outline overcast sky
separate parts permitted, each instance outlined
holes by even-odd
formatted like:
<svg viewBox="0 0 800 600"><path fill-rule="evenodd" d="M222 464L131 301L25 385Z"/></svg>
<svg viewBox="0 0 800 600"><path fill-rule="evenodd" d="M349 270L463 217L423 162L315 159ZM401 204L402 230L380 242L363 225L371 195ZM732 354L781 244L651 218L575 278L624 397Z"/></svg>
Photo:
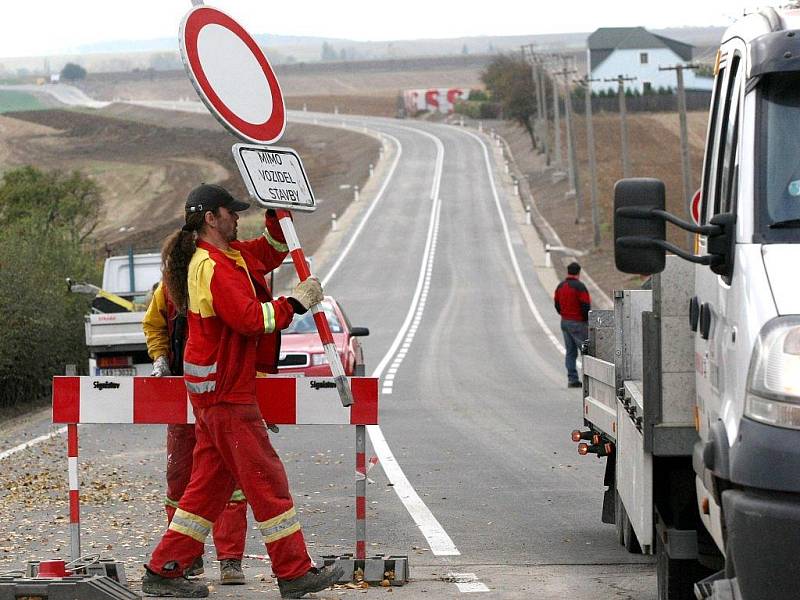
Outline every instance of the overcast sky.
<svg viewBox="0 0 800 600"><path fill-rule="evenodd" d="M678 0L655 2L643 0L574 0L570 2L545 2L530 0L449 1L413 0L396 1L376 0L301 0L276 2L264 0L214 0L207 4L229 13L252 34L266 33L345 38L361 41L590 31L603 26L643 26L651 28L682 26L724 26L732 21L746 4L741 0ZM192 5L189 0L0 0L0 57L36 56L68 52L82 45L96 42L177 37L179 22Z"/></svg>

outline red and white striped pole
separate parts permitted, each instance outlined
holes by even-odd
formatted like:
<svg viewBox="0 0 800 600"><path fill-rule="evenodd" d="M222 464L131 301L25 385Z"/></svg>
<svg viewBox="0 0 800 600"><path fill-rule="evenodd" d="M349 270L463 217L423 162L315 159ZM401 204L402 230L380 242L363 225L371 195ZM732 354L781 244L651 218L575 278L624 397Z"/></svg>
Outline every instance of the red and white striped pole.
<svg viewBox="0 0 800 600"><path fill-rule="evenodd" d="M71 561L76 561L81 557L80 526L80 509L79 492L78 469L78 424L67 424L68 450L69 513L70 553Z"/></svg>
<svg viewBox="0 0 800 600"><path fill-rule="evenodd" d="M339 354L336 349L328 322L324 312L318 304L311 308L319 335L323 345L327 359L334 377L341 401L343 406L349 406L353 404L353 399ZM300 281L304 281L312 276L295 230L289 210L277 209L277 214L282 231Z"/></svg>
<svg viewBox="0 0 800 600"><path fill-rule="evenodd" d="M356 425L356 480L355 484L356 492L356 549L355 558L363 561L366 557L366 477L367 472L366 465L366 425Z"/></svg>

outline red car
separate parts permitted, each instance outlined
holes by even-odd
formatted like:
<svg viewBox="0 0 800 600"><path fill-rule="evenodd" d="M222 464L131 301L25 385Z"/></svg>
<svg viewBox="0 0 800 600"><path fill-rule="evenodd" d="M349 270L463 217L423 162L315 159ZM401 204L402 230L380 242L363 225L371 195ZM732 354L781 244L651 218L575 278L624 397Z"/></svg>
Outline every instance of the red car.
<svg viewBox="0 0 800 600"><path fill-rule="evenodd" d="M295 315L294 320L288 328L282 331L280 355L278 366L280 374L302 374L308 376L331 376L331 371L313 317L313 313L309 311L304 315ZM352 327L338 302L327 295L320 305L327 317L335 345L341 358L347 376L365 376L365 369L362 346L358 338L370 334L367 327Z"/></svg>

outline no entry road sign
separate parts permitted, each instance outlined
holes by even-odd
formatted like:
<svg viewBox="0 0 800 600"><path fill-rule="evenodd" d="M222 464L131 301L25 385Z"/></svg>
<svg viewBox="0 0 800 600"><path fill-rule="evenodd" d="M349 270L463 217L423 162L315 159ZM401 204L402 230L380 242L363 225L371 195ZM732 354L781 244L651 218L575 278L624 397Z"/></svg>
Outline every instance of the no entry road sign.
<svg viewBox="0 0 800 600"><path fill-rule="evenodd" d="M245 144L235 144L232 149L235 161L251 196L263 207L305 211L311 212L316 208L314 196L300 157L294 150L287 148L254 146Z"/></svg>
<svg viewBox="0 0 800 600"><path fill-rule="evenodd" d="M285 108L282 93L275 74L255 40L235 21L225 13L207 6L196 6L184 18L180 27L180 52L188 75L199 95L213 115L236 136L245 141L261 144L272 144L282 136L285 126Z"/></svg>

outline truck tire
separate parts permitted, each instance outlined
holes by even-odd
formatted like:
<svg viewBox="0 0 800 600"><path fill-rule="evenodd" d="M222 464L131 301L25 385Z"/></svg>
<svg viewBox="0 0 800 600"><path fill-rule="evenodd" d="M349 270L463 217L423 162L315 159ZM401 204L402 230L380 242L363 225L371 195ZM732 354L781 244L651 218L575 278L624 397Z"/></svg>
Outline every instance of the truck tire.
<svg viewBox="0 0 800 600"><path fill-rule="evenodd" d="M656 551L658 600L694 600L694 584L712 574L713 571L704 567L696 560L689 560L673 559L668 556L660 540L656 540Z"/></svg>

